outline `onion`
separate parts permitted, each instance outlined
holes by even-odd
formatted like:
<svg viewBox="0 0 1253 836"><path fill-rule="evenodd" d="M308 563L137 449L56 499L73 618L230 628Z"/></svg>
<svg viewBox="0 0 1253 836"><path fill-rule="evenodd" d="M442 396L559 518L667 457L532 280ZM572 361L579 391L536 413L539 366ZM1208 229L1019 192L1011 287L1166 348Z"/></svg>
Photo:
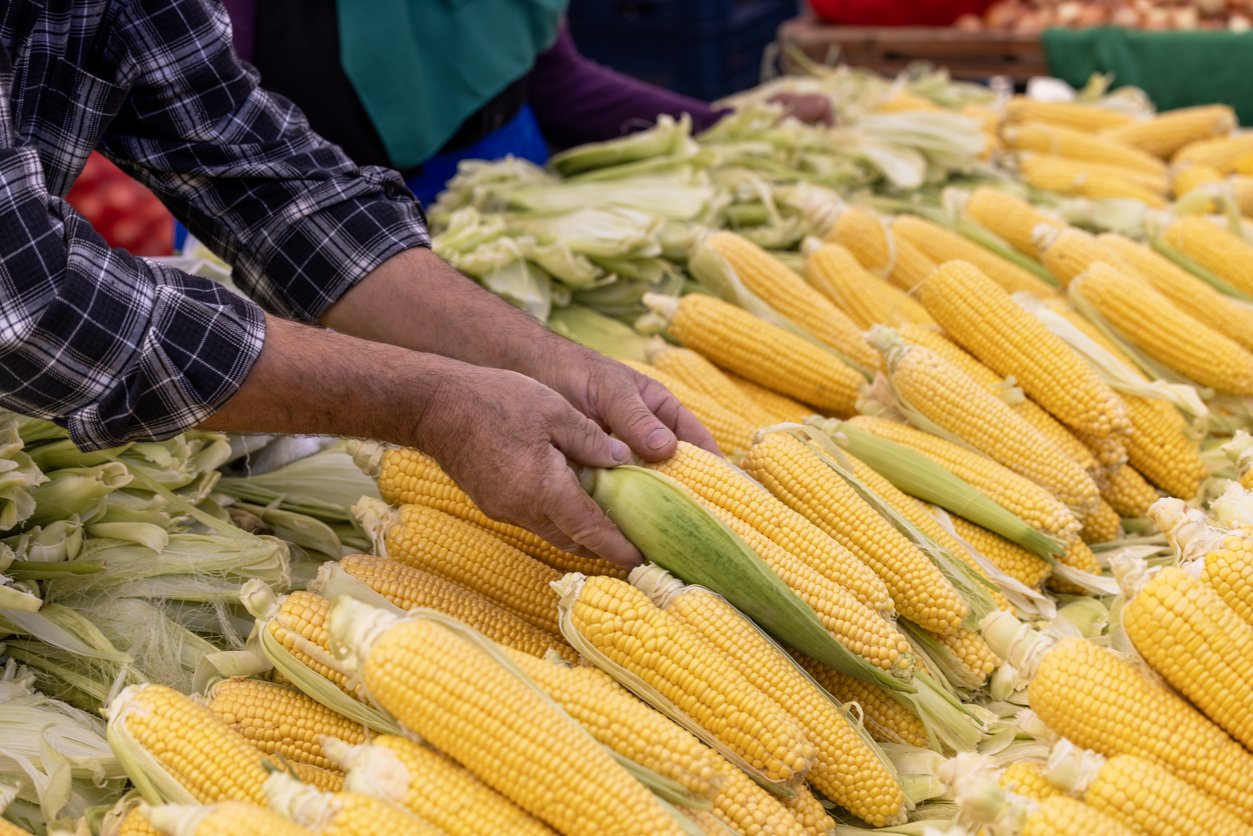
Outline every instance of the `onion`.
<svg viewBox="0 0 1253 836"><path fill-rule="evenodd" d="M1191 6L1183 6L1173 10L1171 21L1173 28L1180 30L1191 30L1197 27L1199 20L1197 10Z"/></svg>
<svg viewBox="0 0 1253 836"><path fill-rule="evenodd" d="M1124 3L1115 7L1112 13L1110 21L1112 25L1128 28L1139 28L1141 24L1141 17L1139 12L1131 5Z"/></svg>
<svg viewBox="0 0 1253 836"><path fill-rule="evenodd" d="M1024 6L1016 0L1001 0L992 5L987 11L985 16L989 28L1006 30L1015 28L1018 20L1025 12Z"/></svg>

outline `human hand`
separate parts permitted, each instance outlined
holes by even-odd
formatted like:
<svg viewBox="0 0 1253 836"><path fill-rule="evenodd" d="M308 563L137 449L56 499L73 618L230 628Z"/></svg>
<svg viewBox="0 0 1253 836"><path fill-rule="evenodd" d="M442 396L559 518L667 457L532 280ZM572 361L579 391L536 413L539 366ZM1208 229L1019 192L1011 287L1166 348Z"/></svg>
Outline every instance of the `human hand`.
<svg viewBox="0 0 1253 836"><path fill-rule="evenodd" d="M829 98L824 95L781 92L770 97L767 101L783 105L785 109L785 116L791 116L809 125L833 125L835 120L833 107Z"/></svg>

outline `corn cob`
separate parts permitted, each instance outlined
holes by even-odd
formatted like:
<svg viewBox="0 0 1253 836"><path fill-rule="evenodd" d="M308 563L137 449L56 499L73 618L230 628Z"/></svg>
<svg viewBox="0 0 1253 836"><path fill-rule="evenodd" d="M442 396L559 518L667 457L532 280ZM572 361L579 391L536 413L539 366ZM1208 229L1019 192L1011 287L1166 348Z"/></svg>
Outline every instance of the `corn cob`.
<svg viewBox="0 0 1253 836"><path fill-rule="evenodd" d="M1242 395L1253 395L1253 354L1231 340L1175 308L1167 298L1132 278L1106 265L1098 263L1072 282L1071 293L1079 295L1127 339L1153 358L1203 385Z"/></svg>
<svg viewBox="0 0 1253 836"><path fill-rule="evenodd" d="M1247 711L1253 701L1253 629L1200 580L1175 567L1163 567L1131 600L1123 610L1123 625L1141 655L1196 706L1247 748L1253 746L1253 716Z"/></svg>
<svg viewBox="0 0 1253 836"><path fill-rule="evenodd" d="M874 360L873 353L868 353L860 337L860 328L828 299L790 269L751 242L732 232L720 231L709 236L703 244L724 258L748 290L794 324L854 362L864 366Z"/></svg>
<svg viewBox="0 0 1253 836"><path fill-rule="evenodd" d="M345 599L332 610L332 635L355 654L368 695L410 730L473 771L480 779L559 831L635 834L681 832L674 821L655 801L648 791L625 772L606 751L563 713L499 663L485 648L432 618L399 618Z"/></svg>
<svg viewBox="0 0 1253 836"><path fill-rule="evenodd" d="M1120 126L1104 130L1101 135L1135 147L1162 159L1167 159L1177 151L1190 143L1230 133L1237 125L1233 111L1227 105L1207 105L1179 109L1157 114L1147 120L1130 122Z"/></svg>
<svg viewBox="0 0 1253 836"><path fill-rule="evenodd" d="M919 303L903 291L863 268L847 249L837 244L824 244L808 256L805 266L805 280L824 297L848 315L860 331L878 323L896 325L910 322L927 323L932 322L931 318Z"/></svg>
<svg viewBox="0 0 1253 836"><path fill-rule="evenodd" d="M1132 753L1161 765L1237 813L1247 824L1253 824L1253 810L1246 803L1253 783L1253 756L1181 699L1150 680L1131 663L1121 660L1112 652L1079 638L1066 638L1045 655L1028 687L1028 699L1033 710L1051 729L1080 746L1108 756Z"/></svg>
<svg viewBox="0 0 1253 836"><path fill-rule="evenodd" d="M1065 539L1078 534L1080 523L1073 513L1046 489L1006 468L985 455L905 425L870 416L859 416L847 422L852 426L921 453L983 492L1031 525L1046 533Z"/></svg>
<svg viewBox="0 0 1253 836"><path fill-rule="evenodd" d="M669 320L669 333L682 344L699 352L721 368L835 415L852 415L864 378L834 355L798 336L768 323L718 299L702 294L690 294L677 300L667 297L647 296L644 303Z"/></svg>
<svg viewBox="0 0 1253 836"><path fill-rule="evenodd" d="M1098 833L1110 836L1133 836L1134 832L1117 820L1075 799L1064 796L1057 796L1040 801L1035 809L1025 818L1018 832L1020 836L1073 836L1078 833Z"/></svg>
<svg viewBox="0 0 1253 836"><path fill-rule="evenodd" d="M806 831L779 798L760 786L741 770L723 759L718 778L722 784L713 800L713 814L735 832L751 836L806 836Z"/></svg>
<svg viewBox="0 0 1253 836"><path fill-rule="evenodd" d="M976 221L1005 240L1019 251L1034 258L1037 254L1036 237L1039 228L1060 230L1065 227L1064 223L1039 211L1028 202L992 186L981 186L971 193L964 207L965 212Z"/></svg>
<svg viewBox="0 0 1253 836"><path fill-rule="evenodd" d="M1131 170L1093 164L1034 154L1022 154L1018 164L1018 175L1030 186L1037 189L1093 198L1122 198L1136 200L1152 208L1164 208L1167 202L1163 196L1168 190L1164 177L1160 182L1146 181Z"/></svg>
<svg viewBox="0 0 1253 836"><path fill-rule="evenodd" d="M1052 567L1048 562L996 534L954 515L951 520L958 535L972 547L1007 575L1030 587L1038 587L1051 575Z"/></svg>
<svg viewBox="0 0 1253 836"><path fill-rule="evenodd" d="M418 569L434 573L472 590L513 613L533 626L551 633L558 633L555 595L547 585L560 577L560 573L500 540L484 529L427 506L405 505L396 510L394 516L380 512L383 517L376 540L385 556Z"/></svg>
<svg viewBox="0 0 1253 836"><path fill-rule="evenodd" d="M972 680L982 685L1000 664L1000 660L987 644L978 632L963 628L948 636L941 636L933 633L929 634L951 653L953 657Z"/></svg>
<svg viewBox="0 0 1253 836"><path fill-rule="evenodd" d="M339 568L363 583L402 610L424 607L442 612L465 623L502 645L539 657L551 650L572 661L578 658L560 636L536 628L513 613L498 606L488 599L452 581L393 560L365 555L347 555L338 562Z"/></svg>
<svg viewBox="0 0 1253 836"><path fill-rule="evenodd" d="M1012 122L1039 122L1092 132L1107 130L1131 124L1135 121L1131 115L1112 109L1093 105L1065 102L1048 102L1017 96L1009 102L1006 109L1006 120Z"/></svg>
<svg viewBox="0 0 1253 836"><path fill-rule="evenodd" d="M330 610L330 602L315 593L299 590L283 597L274 617L267 622L264 629L289 653L310 670L329 681L354 698L358 697L357 689L350 683L350 676L336 664L331 651L327 622Z"/></svg>
<svg viewBox="0 0 1253 836"><path fill-rule="evenodd" d="M1248 829L1238 818L1216 804L1204 794L1157 763L1135 755L1123 754L1105 758L1094 752L1074 749L1069 743L1058 743L1050 759L1048 775L1062 787L1080 794L1086 804L1140 833L1153 834L1184 834L1191 836L1246 833Z"/></svg>
<svg viewBox="0 0 1253 836"><path fill-rule="evenodd" d="M624 363L636 371L661 383L709 430L720 450L729 454L745 450L751 443L757 426L722 402L689 386L673 376L649 365L628 360Z"/></svg>
<svg viewBox="0 0 1253 836"><path fill-rule="evenodd" d="M344 777L341 771L327 769L300 761L287 761L284 765L288 773L303 783L325 792L338 792L344 789Z"/></svg>
<svg viewBox="0 0 1253 836"><path fill-rule="evenodd" d="M782 651L765 639L753 624L718 595L701 588L686 587L659 569L651 568L632 573L632 580L658 603L720 653L749 682L797 719L816 752L807 780L825 796L875 827L905 821L905 795L884 758L871 748L837 706L811 683Z"/></svg>
<svg viewBox="0 0 1253 836"><path fill-rule="evenodd" d="M893 239L895 258L892 271L888 277L891 284L912 295L919 285L926 280L939 264L913 243L898 235L893 234Z"/></svg>
<svg viewBox="0 0 1253 836"><path fill-rule="evenodd" d="M825 242L843 246L852 254L864 269L885 278L893 271L895 259L894 245L886 224L876 213L869 209L851 205L843 208L832 227L823 238Z"/></svg>
<svg viewBox="0 0 1253 836"><path fill-rule="evenodd" d="M1045 777L1042 764L1028 761L1017 761L1006 767L1001 773L998 779L999 785L1017 795L1039 802L1052 797L1067 795L1064 791L1052 786Z"/></svg>
<svg viewBox="0 0 1253 836"><path fill-rule="evenodd" d="M882 613L892 613L894 608L891 595L886 585L873 571L846 548L800 514L775 497L762 486L714 455L685 442L681 442L671 459L647 465L679 482L699 497L737 516L826 577L844 586L867 607Z"/></svg>
<svg viewBox="0 0 1253 836"><path fill-rule="evenodd" d="M265 790L270 807L302 827L325 836L377 836L381 834L414 834L418 836L436 836L444 832L424 819L392 803L370 795L347 791L329 793L303 784L281 773L275 773L266 781Z"/></svg>
<svg viewBox="0 0 1253 836"><path fill-rule="evenodd" d="M1208 472L1197 445L1185 435L1185 421L1174 407L1162 401L1129 396L1125 399L1135 430L1127 440L1128 461L1151 482L1172 496L1190 499L1199 492L1201 482Z"/></svg>
<svg viewBox="0 0 1253 836"><path fill-rule="evenodd" d="M796 439L783 433L769 433L751 448L742 464L746 472L768 488L773 495L812 522L868 566L883 580L899 613L920 626L941 634L952 634L970 611L961 597L930 559L874 510L844 479L828 467L819 456Z"/></svg>
<svg viewBox="0 0 1253 836"><path fill-rule="evenodd" d="M296 689L255 679L235 678L216 683L208 692L207 707L219 718L265 754L278 756L285 760L302 762L325 769L338 770L337 766L323 754L319 738L328 735L354 743L364 742L367 730L322 705Z"/></svg>
<svg viewBox="0 0 1253 836"><path fill-rule="evenodd" d="M472 773L438 751L403 737L382 735L365 745L350 746L338 740L328 743L327 750L348 774L346 785L349 790L380 797L399 805L453 836L467 836L485 832L539 835L553 833L546 825L485 784Z"/></svg>
<svg viewBox="0 0 1253 836"><path fill-rule="evenodd" d="M894 699L884 690L872 684L853 679L828 666L799 654L792 654L797 661L825 690L842 703L855 702L860 709L867 729L875 740L887 743L898 743L925 748L929 745L927 729L919 717L902 703Z"/></svg>
<svg viewBox="0 0 1253 836"><path fill-rule="evenodd" d="M643 592L617 579L567 577L563 605L571 629L614 664L624 669L679 710L767 780L788 784L800 781L808 772L814 760L814 747L799 724L786 711L747 680L720 652L713 648L681 620L655 606ZM725 707L708 703L706 694L723 694Z"/></svg>
<svg viewBox="0 0 1253 836"><path fill-rule="evenodd" d="M1058 232L1056 236L1043 241L1040 252L1041 261L1064 286L1068 286L1073 279L1087 270L1095 263L1100 262L1135 277L1135 270L1114 252L1100 242L1095 236L1073 227L1066 227Z"/></svg>
<svg viewBox="0 0 1253 836"><path fill-rule="evenodd" d="M835 833L836 822L828 813L823 805L809 788L805 784L797 787L793 798L785 802L786 806L799 822L805 833L820 834Z"/></svg>
<svg viewBox="0 0 1253 836"><path fill-rule="evenodd" d="M875 339L885 353L891 382L897 395L911 409L925 415L926 419L1013 471L1043 486L1073 509L1092 508L1099 501L1099 490L1088 474L1008 405L942 357L918 346L907 346L889 335L879 334Z"/></svg>
<svg viewBox="0 0 1253 836"><path fill-rule="evenodd" d="M1114 166L1153 175L1164 175L1166 170L1165 164L1157 157L1109 137L1063 127L1030 122L1007 127L1002 132L1003 141L1012 149L1068 158L1080 162Z"/></svg>
<svg viewBox="0 0 1253 836"><path fill-rule="evenodd" d="M1125 465L1113 471L1102 490L1102 497L1115 511L1120 517L1135 518L1145 516L1150 505L1159 498L1158 494L1132 466Z"/></svg>
<svg viewBox="0 0 1253 836"><path fill-rule="evenodd" d="M877 113L938 112L946 112L943 108L926 98L904 88L893 91L890 96L879 103L873 110Z"/></svg>
<svg viewBox="0 0 1253 836"><path fill-rule="evenodd" d="M1131 427L1120 399L1085 361L972 265L958 262L941 266L922 288L922 301L952 339L1001 375L1013 376L1029 397L1068 426L1098 436L1126 433Z"/></svg>
<svg viewBox="0 0 1253 836"><path fill-rule="evenodd" d="M1242 175L1230 175L1225 182L1242 216L1246 218L1253 218L1253 177Z"/></svg>
<svg viewBox="0 0 1253 836"><path fill-rule="evenodd" d="M739 415L754 427L766 426L775 422L770 413L755 402L724 373L697 352L676 346L666 345L650 353L650 361L655 368L713 399Z"/></svg>
<svg viewBox="0 0 1253 836"><path fill-rule="evenodd" d="M1225 280L1242 293L1253 295L1253 246L1224 228L1201 217L1190 216L1181 218L1166 227L1163 233L1164 240L1181 253Z"/></svg>
<svg viewBox="0 0 1253 836"><path fill-rule="evenodd" d="M1248 625L1253 626L1253 538L1243 533L1233 533L1223 538L1216 548L1205 555L1200 575L1201 580L1219 596L1230 609L1237 613Z"/></svg>
<svg viewBox="0 0 1253 836"><path fill-rule="evenodd" d="M812 409L786 396L744 378L728 373L727 378L742 392L767 414L771 423L792 422L799 422L809 415L814 413Z"/></svg>
<svg viewBox="0 0 1253 836"><path fill-rule="evenodd" d="M170 834L174 836L219 836L226 833L235 836L298 836L311 832L270 809L257 804L239 801L224 801L209 805L164 805L147 809L146 814L157 827L149 832Z"/></svg>
<svg viewBox="0 0 1253 836"><path fill-rule="evenodd" d="M156 783L164 800L207 803L229 800L264 802L262 787L266 780L265 756L244 737L218 718L206 707L162 684L129 685L107 707L109 738L114 749L132 753L123 762L138 787L151 787ZM156 770L168 777L168 782L153 777Z"/></svg>
<svg viewBox="0 0 1253 836"><path fill-rule="evenodd" d="M571 667L548 660L530 658L518 653L510 653L511 658L526 675L601 743L633 761L677 782L697 798L713 799L719 790L723 758L665 715L638 699L606 673L594 667Z"/></svg>
<svg viewBox="0 0 1253 836"><path fill-rule="evenodd" d="M1102 499L1085 514L1081 516L1082 527L1081 534L1082 541L1087 544L1096 544L1110 542L1119 538L1121 527L1121 518L1117 511L1107 502Z"/></svg>
<svg viewBox="0 0 1253 836"><path fill-rule="evenodd" d="M1206 165L1225 173L1235 170L1241 158L1253 152L1253 135L1245 133L1194 141L1180 148L1172 157L1172 162L1177 165L1185 164Z"/></svg>
<svg viewBox="0 0 1253 836"><path fill-rule="evenodd" d="M893 221L892 230L897 239L910 241L925 255L940 265L955 260L966 261L974 266L1008 293L1024 291L1043 298L1054 295L1056 291L1040 278L951 231L918 217L900 214ZM934 271L922 286L929 284ZM928 313L936 319L936 313L928 309Z"/></svg>
<svg viewBox="0 0 1253 836"><path fill-rule="evenodd" d="M1174 169L1172 180L1172 190L1176 198L1184 197L1197 188L1223 182L1223 174L1212 167L1200 165L1189 165ZM1214 201L1210 201L1205 207L1205 211L1215 211Z"/></svg>
<svg viewBox="0 0 1253 836"><path fill-rule="evenodd" d="M113 812L107 814L101 825L100 836L161 836L162 832L155 828L145 815L143 806L139 804L132 804L113 824L109 817ZM119 804L127 803L125 796ZM24 832L15 830L14 834Z"/></svg>

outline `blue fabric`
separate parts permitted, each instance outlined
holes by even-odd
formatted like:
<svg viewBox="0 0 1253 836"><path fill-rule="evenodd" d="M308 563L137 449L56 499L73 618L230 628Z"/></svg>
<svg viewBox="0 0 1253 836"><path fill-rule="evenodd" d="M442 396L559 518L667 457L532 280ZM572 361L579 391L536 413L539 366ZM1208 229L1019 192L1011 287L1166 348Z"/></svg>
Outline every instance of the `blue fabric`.
<svg viewBox="0 0 1253 836"><path fill-rule="evenodd" d="M454 152L437 155L422 164L422 173L406 180L408 186L423 205L430 205L456 172L458 164L465 159L495 160L510 155L542 165L548 160L548 149L534 114L529 105L524 105L511 121L467 147Z"/></svg>

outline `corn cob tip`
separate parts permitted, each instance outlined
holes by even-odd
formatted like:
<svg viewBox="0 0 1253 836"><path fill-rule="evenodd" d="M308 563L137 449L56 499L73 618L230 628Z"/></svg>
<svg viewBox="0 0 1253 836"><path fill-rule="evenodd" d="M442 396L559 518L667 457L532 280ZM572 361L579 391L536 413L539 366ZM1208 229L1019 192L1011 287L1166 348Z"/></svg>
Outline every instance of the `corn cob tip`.
<svg viewBox="0 0 1253 836"><path fill-rule="evenodd" d="M1094 751L1078 747L1063 737L1055 743L1050 751L1044 774L1049 783L1059 789L1069 792L1082 794L1097 776L1105 762L1105 757Z"/></svg>
<svg viewBox="0 0 1253 836"><path fill-rule="evenodd" d="M886 326L876 324L872 326L865 336L867 341L877 350L881 353L891 368L899 358L909 347L896 330Z"/></svg>
<svg viewBox="0 0 1253 836"><path fill-rule="evenodd" d="M550 586L558 595L558 606L563 611L573 607L587 579L584 574L576 572L569 572L558 579L550 582Z"/></svg>
<svg viewBox="0 0 1253 836"><path fill-rule="evenodd" d="M1020 621L1014 615L997 609L985 616L979 623L979 631L994 654L1029 680L1039 662L1053 646L1054 640L1049 636Z"/></svg>
<svg viewBox="0 0 1253 836"><path fill-rule="evenodd" d="M668 321L672 319L677 312L679 304L679 298L662 294L646 293L641 298L642 304L652 313Z"/></svg>
<svg viewBox="0 0 1253 836"><path fill-rule="evenodd" d="M1222 450L1239 470L1243 470L1253 463L1253 436L1241 428L1230 441L1222 445Z"/></svg>
<svg viewBox="0 0 1253 836"><path fill-rule="evenodd" d="M650 364L655 362L656 358L668 350L673 348L666 340L659 335L654 335L649 341L645 351L647 360Z"/></svg>
<svg viewBox="0 0 1253 836"><path fill-rule="evenodd" d="M346 444L346 451L356 465L364 474L373 479L377 479L382 469L383 459L387 448L381 443L356 439L349 439Z"/></svg>
<svg viewBox="0 0 1253 836"><path fill-rule="evenodd" d="M379 499L363 495L351 508L351 512L374 544L380 556L386 556L386 532L395 522L398 512L387 503Z"/></svg>
<svg viewBox="0 0 1253 836"><path fill-rule="evenodd" d="M1032 229L1031 234L1032 242L1038 252L1042 253L1050 247L1060 236L1065 227L1059 228L1051 226L1047 224L1039 224Z"/></svg>
<svg viewBox="0 0 1253 836"><path fill-rule="evenodd" d="M270 808L297 823L317 831L322 829L333 814L332 796L281 771L275 771L268 776L263 786L263 791Z"/></svg>
<svg viewBox="0 0 1253 836"><path fill-rule="evenodd" d="M211 808L206 805L182 804L173 804L151 805L142 801L136 808L141 817L162 833L174 836L190 836L195 833L200 821L207 815Z"/></svg>
<svg viewBox="0 0 1253 836"><path fill-rule="evenodd" d="M369 654L370 649L379 636L405 617L342 595L331 608L328 621L331 646L347 670L359 670L363 659Z"/></svg>
<svg viewBox="0 0 1253 836"><path fill-rule="evenodd" d="M252 578L245 582L240 591L240 602L248 613L256 619L261 620L272 618L277 612L279 605L278 597L270 587L259 578Z"/></svg>
<svg viewBox="0 0 1253 836"><path fill-rule="evenodd" d="M408 793L411 778L409 770L395 753L385 747L366 744L352 746L341 763L346 772L344 790L379 797L403 807ZM325 738L324 750L333 739ZM329 748L326 753L331 756Z"/></svg>
<svg viewBox="0 0 1253 836"><path fill-rule="evenodd" d="M657 607L664 609L674 596L680 593L686 588L683 581L675 577L663 568L654 564L644 564L633 569L628 576L629 582L649 597Z"/></svg>
<svg viewBox="0 0 1253 836"><path fill-rule="evenodd" d="M138 683L126 687L120 692L106 705L101 708L101 712L105 719L111 722L125 714L131 709L142 691L149 686L149 683Z"/></svg>
<svg viewBox="0 0 1253 836"><path fill-rule="evenodd" d="M829 246L831 242L827 242L817 237L811 235L805 237L801 245L801 253L807 259L825 246Z"/></svg>

